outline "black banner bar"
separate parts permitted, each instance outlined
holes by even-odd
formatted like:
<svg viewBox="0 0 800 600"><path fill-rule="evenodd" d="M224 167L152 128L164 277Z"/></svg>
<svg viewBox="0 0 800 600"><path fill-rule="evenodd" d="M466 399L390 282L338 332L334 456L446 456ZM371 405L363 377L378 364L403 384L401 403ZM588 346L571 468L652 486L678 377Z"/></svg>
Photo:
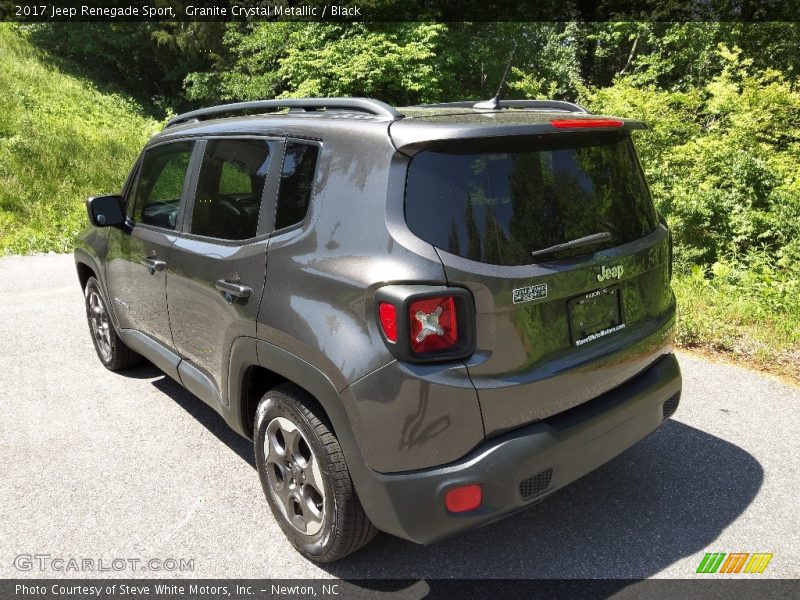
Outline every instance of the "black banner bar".
<svg viewBox="0 0 800 600"><path fill-rule="evenodd" d="M216 579L212 580L56 579L0 580L0 598L38 600L132 599L137 600L198 600L205 599L256 600L321 598L336 599L402 599L415 600L438 598L466 600L479 598L600 600L609 598L630 599L646 598L653 599L667 598L677 600L749 598L768 599L800 598L800 580L763 579L740 576L724 579L710 575L706 578L679 580L661 579L639 580L508 580L456 580L452 579L368 580L362 579L280 580Z"/></svg>
<svg viewBox="0 0 800 600"><path fill-rule="evenodd" d="M648 21L669 22L692 21L800 21L800 0L522 0L518 2L505 2L494 0L241 0L77 0L0 0L0 20L24 22L114 22L227 21L249 22L264 21L326 21L333 22L366 21L374 22L429 21L445 22L558 21L602 22L607 21Z"/></svg>

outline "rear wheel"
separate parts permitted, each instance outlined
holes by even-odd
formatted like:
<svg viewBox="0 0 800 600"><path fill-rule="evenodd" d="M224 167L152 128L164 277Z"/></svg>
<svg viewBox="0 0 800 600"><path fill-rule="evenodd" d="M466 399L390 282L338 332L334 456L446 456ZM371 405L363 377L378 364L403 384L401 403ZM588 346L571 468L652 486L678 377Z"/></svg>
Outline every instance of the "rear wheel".
<svg viewBox="0 0 800 600"><path fill-rule="evenodd" d="M99 358L105 367L113 371L123 370L141 362L142 357L127 347L117 334L111 321L107 305L96 277L89 277L84 290L87 319L95 349Z"/></svg>
<svg viewBox="0 0 800 600"><path fill-rule="evenodd" d="M361 548L374 538L377 531L368 519L357 496L338 441L311 397L295 386L287 384L270 391L263 397L256 411L254 430L256 463L263 488L273 514L289 541L306 557L316 562L326 563L338 560Z"/></svg>

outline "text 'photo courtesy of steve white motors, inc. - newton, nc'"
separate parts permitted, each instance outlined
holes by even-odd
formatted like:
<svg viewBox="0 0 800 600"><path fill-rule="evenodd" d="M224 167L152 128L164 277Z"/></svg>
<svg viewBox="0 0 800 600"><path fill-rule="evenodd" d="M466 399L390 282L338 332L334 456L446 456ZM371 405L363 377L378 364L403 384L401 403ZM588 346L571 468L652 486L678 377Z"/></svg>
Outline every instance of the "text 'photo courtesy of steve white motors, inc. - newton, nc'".
<svg viewBox="0 0 800 600"><path fill-rule="evenodd" d="M201 5L189 5L177 7L169 6L89 6L85 5L71 6L60 6L44 4L33 4L29 5L15 5L14 13L17 18L85 18L118 19L141 18L217 18L254 19L277 18L325 19L338 17L355 18L363 16L359 6L343 6L335 4L286 6L278 4L263 4L255 6L243 6L235 4L231 6Z"/></svg>
<svg viewBox="0 0 800 600"><path fill-rule="evenodd" d="M301 583L290 581L259 582L258 585L207 583L203 582L195 583L151 583L147 582L123 583L103 583L95 581L91 584L62 582L41 584L15 584L15 595L19 597L32 596L40 598L49 596L73 598L144 597L153 596L167 598L183 597L192 598L212 598L258 596L262 594L300 598L345 596L346 587L336 582L312 581Z"/></svg>

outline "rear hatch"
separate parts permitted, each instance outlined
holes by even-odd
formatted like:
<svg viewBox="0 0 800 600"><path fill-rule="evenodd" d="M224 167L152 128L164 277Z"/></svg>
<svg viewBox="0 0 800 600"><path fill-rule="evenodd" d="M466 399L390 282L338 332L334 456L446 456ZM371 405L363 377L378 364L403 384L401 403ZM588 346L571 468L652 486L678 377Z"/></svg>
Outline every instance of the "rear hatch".
<svg viewBox="0 0 800 600"><path fill-rule="evenodd" d="M657 218L628 130L606 127L596 130L572 129L562 132L442 140L428 147L418 143L408 169L405 211L408 228L437 249L449 284L471 289L476 306L477 352L465 363L478 392L487 437L562 412L622 384L668 351L669 332L674 318L674 298L669 285L669 233Z"/></svg>

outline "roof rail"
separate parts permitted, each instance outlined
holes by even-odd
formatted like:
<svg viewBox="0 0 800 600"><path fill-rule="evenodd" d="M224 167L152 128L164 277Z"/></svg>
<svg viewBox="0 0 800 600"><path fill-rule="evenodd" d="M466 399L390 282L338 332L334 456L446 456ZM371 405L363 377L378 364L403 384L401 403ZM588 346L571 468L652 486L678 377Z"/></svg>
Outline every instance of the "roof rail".
<svg viewBox="0 0 800 600"><path fill-rule="evenodd" d="M403 118L402 114L386 103L371 98L303 98L301 99L265 100L234 103L211 107L188 112L175 116L167 122L165 128L193 121L199 121L212 116L226 113L258 110L287 108L306 111L329 110L339 110L360 112L394 119Z"/></svg>
<svg viewBox="0 0 800 600"><path fill-rule="evenodd" d="M555 110L576 113L589 113L586 109L577 104L565 101L555 100L500 100L498 108L528 108L544 110ZM480 108L475 101L461 101L445 103L420 105L415 106L415 108Z"/></svg>

